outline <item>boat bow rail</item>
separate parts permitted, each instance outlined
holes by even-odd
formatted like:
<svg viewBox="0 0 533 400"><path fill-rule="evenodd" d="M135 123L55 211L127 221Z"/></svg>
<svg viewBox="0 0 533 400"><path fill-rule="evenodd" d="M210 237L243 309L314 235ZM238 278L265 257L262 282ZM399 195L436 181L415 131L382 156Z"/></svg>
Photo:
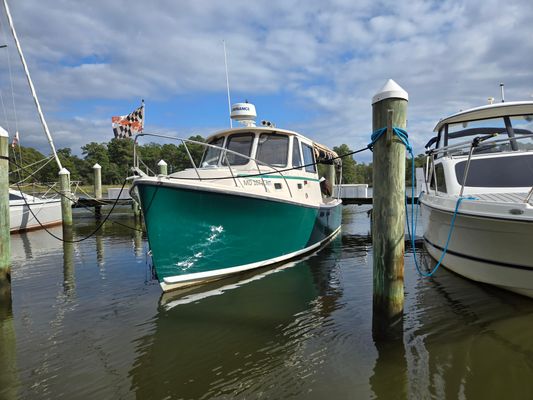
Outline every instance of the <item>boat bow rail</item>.
<svg viewBox="0 0 533 400"><path fill-rule="evenodd" d="M141 163L144 164L140 158L138 148L138 138L144 136L148 136L177 141L181 143L185 149L194 172L194 176L189 176L170 174L167 179L177 179L203 181L215 181L232 180L235 187L243 187L242 178L246 178L251 179L255 178L260 179L261 185L266 193L271 192L265 180L266 177L278 176L284 181L289 197L293 199L293 193L284 172L292 171L302 167L281 169L252 157L223 147L213 145L208 143L165 135L149 133L141 133L135 136L134 145L134 173L139 176L147 176L140 168ZM220 152L222 160L222 167L213 168L213 166L204 167L200 167L196 164L189 148L186 144L191 144L200 145L206 148L212 148ZM235 155L236 159L247 159L254 167L252 171L249 166L232 166L227 154ZM333 160L336 153L330 151L327 156L328 159ZM220 177L220 170L226 171L228 173ZM324 145L320 148L326 149Z"/></svg>
<svg viewBox="0 0 533 400"><path fill-rule="evenodd" d="M430 187L430 181L434 182L434 193L438 194L437 160L443 161L443 157L446 158L446 162L452 163L454 166L461 162L466 162L461 181L459 176L455 177L460 186L459 196L462 196L465 192L471 164L473 160L481 160L502 157L502 152L492 153L484 153L482 152L504 143L511 143L518 140L533 139L533 134L527 134L518 136L502 138L497 138L498 134L494 133L481 136L476 136L471 140L458 143L451 145L428 150L426 160L426 189L429 193ZM512 191L524 194L521 202L528 204L533 196L533 186L526 186L518 187ZM509 151L504 153L510 157L521 157L525 155L533 155L533 151ZM499 192L505 193L510 189L503 186L500 190L494 186L487 189L490 193ZM475 194L475 188L470 188L469 194ZM533 181L533 172L531 175L530 181ZM526 187L526 193L523 192ZM478 149L482 149L481 153Z"/></svg>

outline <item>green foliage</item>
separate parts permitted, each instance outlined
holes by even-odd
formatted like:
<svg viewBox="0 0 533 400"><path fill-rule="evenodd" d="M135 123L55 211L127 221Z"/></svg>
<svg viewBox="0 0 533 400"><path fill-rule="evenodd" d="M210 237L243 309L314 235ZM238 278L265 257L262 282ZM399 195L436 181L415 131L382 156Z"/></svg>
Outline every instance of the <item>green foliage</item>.
<svg viewBox="0 0 533 400"><path fill-rule="evenodd" d="M412 186L413 182L412 181L412 161L409 155L406 160L406 186ZM415 168L425 167L426 161L426 155L422 154L420 154L415 157Z"/></svg>
<svg viewBox="0 0 533 400"><path fill-rule="evenodd" d="M342 182L346 184L350 184L357 183L356 180L356 163L352 155L342 158ZM341 145L333 148L333 150L340 156L348 154L352 152L348 145L342 143Z"/></svg>

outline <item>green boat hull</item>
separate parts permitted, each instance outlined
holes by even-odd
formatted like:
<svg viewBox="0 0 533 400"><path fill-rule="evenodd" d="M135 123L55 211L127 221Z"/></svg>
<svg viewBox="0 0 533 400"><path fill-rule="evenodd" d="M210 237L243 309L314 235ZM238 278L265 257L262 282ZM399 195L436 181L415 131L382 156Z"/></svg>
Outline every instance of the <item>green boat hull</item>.
<svg viewBox="0 0 533 400"><path fill-rule="evenodd" d="M339 228L341 220L341 205L321 208L316 208L274 200L242 196L218 192L186 189L176 186L166 186L138 183L137 188L146 226L153 262L159 281L167 277L218 271L223 275L225 269L259 263L267 265L269 260L274 260L312 247L328 238Z"/></svg>

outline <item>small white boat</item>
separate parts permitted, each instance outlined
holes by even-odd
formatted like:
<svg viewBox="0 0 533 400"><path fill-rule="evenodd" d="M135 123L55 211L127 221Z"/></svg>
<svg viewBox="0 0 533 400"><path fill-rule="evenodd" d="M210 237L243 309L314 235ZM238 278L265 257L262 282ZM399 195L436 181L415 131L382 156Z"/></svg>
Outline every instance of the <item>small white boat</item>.
<svg viewBox="0 0 533 400"><path fill-rule="evenodd" d="M232 107L232 118L239 120L245 125L218 132L208 138L206 143L192 142L206 149L200 165L170 175L148 176L138 169L133 182L133 197L138 199L142 209L153 261L162 289L166 291L221 278L233 274L285 261L316 249L329 240L340 230L342 201L331 196L331 190L318 175L317 162L328 162L333 172L334 163L341 165L334 152L295 132L277 128L266 122L261 126L255 126L255 106L240 102ZM192 141L182 140L188 153L187 145Z"/></svg>
<svg viewBox="0 0 533 400"><path fill-rule="evenodd" d="M62 223L61 212L61 203L60 199L50 199L40 198L23 193L21 191L9 189L9 196L10 222L10 233L37 229ZM57 154L54 144L36 94L34 87L11 16L7 0L3 0L4 11L5 10L9 25L24 71L42 126L47 138L60 172L63 168ZM16 135L18 143L18 131Z"/></svg>
<svg viewBox="0 0 533 400"><path fill-rule="evenodd" d="M60 199L49 199L36 197L10 188L9 193L10 225L10 232L12 233L32 230L62 224L61 203Z"/></svg>
<svg viewBox="0 0 533 400"><path fill-rule="evenodd" d="M425 245L430 255L438 260L443 256L442 265L460 275L473 280L497 286L533 298L533 101L520 102L505 102L478 107L457 113L439 121L435 128L437 135L428 143L427 148L434 147L429 153L426 180L426 192L419 198L427 225L424 232Z"/></svg>

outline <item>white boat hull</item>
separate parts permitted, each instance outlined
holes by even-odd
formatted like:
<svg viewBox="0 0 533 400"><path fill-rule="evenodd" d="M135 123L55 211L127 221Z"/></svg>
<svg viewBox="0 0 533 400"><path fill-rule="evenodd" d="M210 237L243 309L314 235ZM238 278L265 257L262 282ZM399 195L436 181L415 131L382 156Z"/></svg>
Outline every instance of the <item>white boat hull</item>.
<svg viewBox="0 0 533 400"><path fill-rule="evenodd" d="M24 200L20 200L10 201L10 233L39 229L51 226L62 224L61 207L61 202L58 198L57 200L39 200L24 202Z"/></svg>
<svg viewBox="0 0 533 400"><path fill-rule="evenodd" d="M443 266L460 275L473 280L497 286L533 298L533 221L513 219L484 217L459 212L456 218L453 230L447 251L442 262ZM450 228L453 212L435 207L423 200L422 207L427 225L424 236L425 245L429 253L434 259L439 260L446 245Z"/></svg>

